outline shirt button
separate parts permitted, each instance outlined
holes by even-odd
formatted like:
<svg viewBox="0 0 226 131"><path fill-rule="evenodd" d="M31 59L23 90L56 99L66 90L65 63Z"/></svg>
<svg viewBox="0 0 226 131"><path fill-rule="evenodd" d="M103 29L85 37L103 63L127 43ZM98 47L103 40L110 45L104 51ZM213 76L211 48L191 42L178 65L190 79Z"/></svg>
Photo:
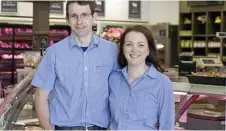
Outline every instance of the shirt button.
<svg viewBox="0 0 226 131"><path fill-rule="evenodd" d="M86 70L87 70L87 67L83 68Z"/></svg>
<svg viewBox="0 0 226 131"><path fill-rule="evenodd" d="M88 84L88 82L86 82L85 85L86 87Z"/></svg>
<svg viewBox="0 0 226 131"><path fill-rule="evenodd" d="M84 55L86 56L87 54L85 51Z"/></svg>

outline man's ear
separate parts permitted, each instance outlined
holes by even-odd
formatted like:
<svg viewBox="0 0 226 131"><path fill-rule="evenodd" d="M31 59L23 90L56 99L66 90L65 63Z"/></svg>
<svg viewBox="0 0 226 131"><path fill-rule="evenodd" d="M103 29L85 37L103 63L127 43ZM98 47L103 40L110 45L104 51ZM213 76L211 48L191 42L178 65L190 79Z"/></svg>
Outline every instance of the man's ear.
<svg viewBox="0 0 226 131"><path fill-rule="evenodd" d="M70 26L69 18L66 16L65 19L66 19L66 23Z"/></svg>
<svg viewBox="0 0 226 131"><path fill-rule="evenodd" d="M98 12L94 12L93 15L93 23L95 23L97 19L98 14L96 13Z"/></svg>

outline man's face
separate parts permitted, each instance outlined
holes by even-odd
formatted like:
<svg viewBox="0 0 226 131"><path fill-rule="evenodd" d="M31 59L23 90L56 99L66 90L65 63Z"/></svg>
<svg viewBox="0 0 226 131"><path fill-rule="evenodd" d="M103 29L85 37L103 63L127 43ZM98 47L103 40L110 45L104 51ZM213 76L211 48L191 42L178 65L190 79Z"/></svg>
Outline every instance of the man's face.
<svg viewBox="0 0 226 131"><path fill-rule="evenodd" d="M68 11L68 15L67 22L68 24L71 28L74 34L75 35L81 37L88 35L90 33L92 33L92 26L96 19L96 13L92 16L91 10L89 6L90 5L80 5L76 3L73 3L69 5Z"/></svg>

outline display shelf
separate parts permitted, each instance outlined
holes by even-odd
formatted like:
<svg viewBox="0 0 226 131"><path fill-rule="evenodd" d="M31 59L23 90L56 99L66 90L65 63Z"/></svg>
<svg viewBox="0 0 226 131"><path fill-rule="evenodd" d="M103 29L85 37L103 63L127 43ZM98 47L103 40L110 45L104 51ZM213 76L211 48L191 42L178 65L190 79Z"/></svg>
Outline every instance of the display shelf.
<svg viewBox="0 0 226 131"><path fill-rule="evenodd" d="M216 37L216 34L208 34L207 37Z"/></svg>
<svg viewBox="0 0 226 131"><path fill-rule="evenodd" d="M28 51L32 50L32 48L15 48L16 51Z"/></svg>
<svg viewBox="0 0 226 131"><path fill-rule="evenodd" d="M13 72L9 72L3 71L4 72L0 72L0 74L3 74L1 75L6 74L11 74Z"/></svg>
<svg viewBox="0 0 226 131"><path fill-rule="evenodd" d="M7 17L2 17L0 18L0 22L2 22L7 19L9 20L4 23L0 23L0 48L1 48L2 52L6 52L11 51L11 55L16 55L16 52L20 52L22 53L26 51L31 51L33 47L33 39L34 41L33 35L38 34L50 35L49 36L49 40L51 44L48 45L50 45L63 39L69 35L70 33L70 27L69 27L65 24L59 24L61 20L55 20L58 21L54 23L54 26L51 19L50 22L50 31L48 32L41 32L43 31L37 32L32 32L32 24L27 23L27 22L31 22L29 18L18 17L13 18ZM23 61L19 63L17 62L18 60L13 57L11 58L13 59L9 59L11 65L11 72L15 71L18 68L23 68L16 65L18 64L23 64ZM10 84L16 84L16 81L14 81L15 75L12 73L11 79L12 83Z"/></svg>
<svg viewBox="0 0 226 131"><path fill-rule="evenodd" d="M186 83L180 82L172 82L173 84L174 91L181 92L185 92L189 94L200 94L217 95L226 95L226 87L224 86L209 85L197 84Z"/></svg>
<svg viewBox="0 0 226 131"><path fill-rule="evenodd" d="M194 47L194 49L206 49L206 47Z"/></svg>
<svg viewBox="0 0 226 131"><path fill-rule="evenodd" d="M0 62L5 61L7 61L12 60L13 58L3 58L2 61L0 61ZM15 60L23 60L23 58L15 58L13 59Z"/></svg>
<svg viewBox="0 0 226 131"><path fill-rule="evenodd" d="M194 51L194 55L197 56L205 56L206 54L206 48L194 48L193 51Z"/></svg>
<svg viewBox="0 0 226 131"><path fill-rule="evenodd" d="M208 44L208 48L207 46L208 50L208 55L213 54L217 54L217 56L220 52L220 42L219 38L215 37L217 36L211 36L213 37L209 37L207 38Z"/></svg>
<svg viewBox="0 0 226 131"><path fill-rule="evenodd" d="M207 22L208 26L207 24L208 29L207 34L216 34L216 32L220 32L221 31L222 21L221 13L222 13L221 11L217 11L215 12L207 12Z"/></svg>
<svg viewBox="0 0 226 131"><path fill-rule="evenodd" d="M5 71L11 72L12 69L12 67L10 66L6 67L2 67L0 70L0 72L7 72ZM11 74L13 73L9 73Z"/></svg>
<svg viewBox="0 0 226 131"><path fill-rule="evenodd" d="M17 41L26 41L24 40L28 41L31 41L32 39L32 37L26 36L17 36L16 34L15 39Z"/></svg>
<svg viewBox="0 0 226 131"><path fill-rule="evenodd" d="M214 38L216 38L216 32L226 32L226 11L222 9L224 8L210 7L204 7L203 5L202 9L198 9L198 7L191 7L187 5L181 3L187 3L185 2L180 2L180 6L183 6L183 8L187 8L191 11L187 11L185 14L184 9L180 8L179 18L179 22L180 32L185 30L186 26L183 21L182 18L187 17L189 16L189 20L190 18L192 22L191 24L192 26L190 34L192 34L191 36L191 40L194 44L193 44L194 49L194 54L198 56L207 56L212 53L216 53L220 54L220 50L215 48L219 47L214 45L214 44L210 46L208 45L210 41ZM202 47L207 47L204 49L197 49L197 47L201 47L199 45L195 47L195 40L197 40L197 39L205 41L205 46L201 46ZM185 51L182 46L179 46L179 53ZM184 37L179 36L179 43L183 40L186 38ZM226 50L225 48L222 53L225 54Z"/></svg>
<svg viewBox="0 0 226 131"><path fill-rule="evenodd" d="M171 83L173 83L173 87L174 91L179 92L184 92L188 93L190 91L191 87L190 83L174 82Z"/></svg>
<svg viewBox="0 0 226 131"><path fill-rule="evenodd" d="M223 19L222 24L223 22L222 27L222 31L225 32L226 32L226 11L223 11L223 15L222 13L223 18L221 19Z"/></svg>
<svg viewBox="0 0 226 131"><path fill-rule="evenodd" d="M194 94L194 93L197 94L202 94L217 95L226 95L226 87L224 86L218 86L208 85L196 84L192 84L193 87L191 89L189 93Z"/></svg>
<svg viewBox="0 0 226 131"><path fill-rule="evenodd" d="M12 48L1 48L1 51L12 51Z"/></svg>
<svg viewBox="0 0 226 131"><path fill-rule="evenodd" d="M11 67L11 72L17 71L16 70L15 64L22 63L23 63L23 59L19 59L17 58L18 52L23 52L31 49L32 41L31 37L23 36L17 36L15 35L22 31L31 31L31 25L18 24L14 25L15 24L0 23L0 46L3 52L7 52L9 53L4 54L2 55L6 55L4 59L8 57L10 59L4 60L1 61L5 62L3 61L7 61L9 62L2 65L5 69L8 64L12 65L7 68L7 70L8 72ZM16 83L16 77L14 73L11 73L11 85ZM5 84L4 81L3 79L3 84ZM8 81L7 83L9 84ZM9 52L7 51L11 51Z"/></svg>
<svg viewBox="0 0 226 131"><path fill-rule="evenodd" d="M7 41L11 41L12 39L12 37L10 36L0 36L0 40Z"/></svg>
<svg viewBox="0 0 226 131"><path fill-rule="evenodd" d="M201 37L205 39L206 35L204 34L196 34L192 37Z"/></svg>
<svg viewBox="0 0 226 131"><path fill-rule="evenodd" d="M214 54L218 55L220 51L220 47L211 47L213 48L208 48L208 54Z"/></svg>
<svg viewBox="0 0 226 131"><path fill-rule="evenodd" d="M54 31L44 32L39 31L41 32L22 32L16 35L19 35L16 37L23 38L24 38L24 41L25 40L30 40L30 42L33 38L31 37L36 34L41 34L46 35L46 33L49 37L50 42L51 40L54 41L59 41L63 39L69 35L70 33L70 31L65 29L62 31L56 32L56 31L59 27L55 29L51 29ZM25 39L25 38L29 38L27 39Z"/></svg>
<svg viewBox="0 0 226 131"><path fill-rule="evenodd" d="M1 66L0 71L11 71L12 69L12 63L10 63L7 61L1 61L0 66L0 68Z"/></svg>
<svg viewBox="0 0 226 131"><path fill-rule="evenodd" d="M29 67L30 68L35 69L35 66L33 66L22 64L17 64L16 67L19 68Z"/></svg>
<svg viewBox="0 0 226 131"><path fill-rule="evenodd" d="M32 39L32 37L26 36L15 36L15 40L18 41L31 41ZM1 35L0 40L7 41L12 41L13 39L13 37L11 36L2 36Z"/></svg>
<svg viewBox="0 0 226 131"><path fill-rule="evenodd" d="M205 35L206 33L206 20L205 22L206 16L206 12L196 12L194 13L193 24L193 31L194 35Z"/></svg>
<svg viewBox="0 0 226 131"><path fill-rule="evenodd" d="M180 27L180 30L192 30L192 14L190 13L181 13L180 16L179 21L180 25L179 29Z"/></svg>
<svg viewBox="0 0 226 131"><path fill-rule="evenodd" d="M191 39L193 37L191 36L180 36L181 39Z"/></svg>
<svg viewBox="0 0 226 131"><path fill-rule="evenodd" d="M15 48L16 51L28 51L32 50L32 48ZM14 49L10 48L1 48L3 52L4 51L12 51Z"/></svg>

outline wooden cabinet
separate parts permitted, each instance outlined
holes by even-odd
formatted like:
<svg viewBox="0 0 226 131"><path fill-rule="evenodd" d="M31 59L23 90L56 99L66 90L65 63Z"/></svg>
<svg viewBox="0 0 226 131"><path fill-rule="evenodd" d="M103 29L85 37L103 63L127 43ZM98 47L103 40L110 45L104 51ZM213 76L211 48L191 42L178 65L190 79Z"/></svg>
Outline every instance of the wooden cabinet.
<svg viewBox="0 0 226 131"><path fill-rule="evenodd" d="M186 4L187 2L186 1L180 2L179 23L179 51L180 53L185 52L194 52L194 56L203 56L216 55L220 55L220 39L216 37L216 33L219 32L226 32L226 8L225 3L221 5L201 6L190 7ZM225 59L226 57L226 40L223 40L223 52Z"/></svg>

